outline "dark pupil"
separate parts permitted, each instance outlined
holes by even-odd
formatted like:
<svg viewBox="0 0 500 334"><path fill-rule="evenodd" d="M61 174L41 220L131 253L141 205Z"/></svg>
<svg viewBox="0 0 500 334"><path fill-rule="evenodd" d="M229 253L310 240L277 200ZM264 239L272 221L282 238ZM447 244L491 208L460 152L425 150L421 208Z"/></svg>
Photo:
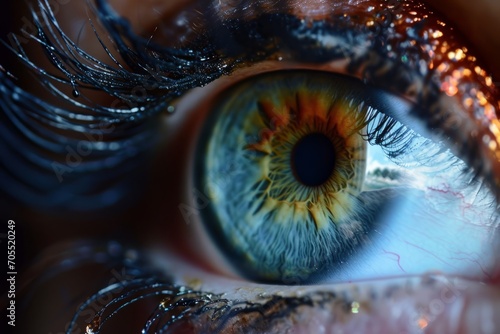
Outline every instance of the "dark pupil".
<svg viewBox="0 0 500 334"><path fill-rule="evenodd" d="M293 149L291 159L291 163L296 179L305 185L313 187L321 185L325 183L331 175L333 171L335 163L335 149L330 139L326 136L320 133L313 133L304 137L298 141Z"/></svg>

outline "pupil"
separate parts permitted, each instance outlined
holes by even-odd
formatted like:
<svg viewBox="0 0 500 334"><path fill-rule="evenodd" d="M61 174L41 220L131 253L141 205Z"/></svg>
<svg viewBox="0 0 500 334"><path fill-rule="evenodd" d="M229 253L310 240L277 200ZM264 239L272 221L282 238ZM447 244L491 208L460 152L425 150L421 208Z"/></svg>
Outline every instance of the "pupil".
<svg viewBox="0 0 500 334"><path fill-rule="evenodd" d="M313 133L304 137L298 141L292 151L291 160L292 169L298 181L307 186L311 186L312 187L321 185L327 181L332 174L335 164L335 150L334 146L329 138L323 134L319 133Z"/></svg>

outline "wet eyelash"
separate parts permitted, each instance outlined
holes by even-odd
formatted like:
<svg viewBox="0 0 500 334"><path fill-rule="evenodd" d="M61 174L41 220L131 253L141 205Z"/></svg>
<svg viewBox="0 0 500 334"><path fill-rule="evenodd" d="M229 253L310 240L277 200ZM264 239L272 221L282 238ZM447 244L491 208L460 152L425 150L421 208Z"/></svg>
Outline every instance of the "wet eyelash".
<svg viewBox="0 0 500 334"><path fill-rule="evenodd" d="M189 287L174 284L171 277L162 272L155 264L150 262L147 254L115 241L104 242L84 240L57 246L46 252L39 262L28 269L19 290L26 303L34 297L32 293L42 288L44 284L58 276L84 269L100 271L97 267L103 269L111 278L105 286L97 291L77 307L75 313L65 329L67 334L77 331L96 334L107 331L109 323L123 320L119 317L132 307L137 306L146 311L144 318L137 316L137 320L143 321L142 333L166 333L175 331L176 326L187 320L196 322L200 327L198 332L218 333L231 328L236 321L245 317L248 328L262 332L268 330L270 320L280 321L298 312L301 307L313 308L328 305L344 308L349 313L352 300L346 295L339 296L333 292L320 291L299 297L287 297L275 295L262 295L254 302L227 298L223 295L193 289ZM145 306L142 301L152 302ZM94 283L92 274L89 282Z"/></svg>
<svg viewBox="0 0 500 334"><path fill-rule="evenodd" d="M16 189L16 199L44 209L59 207L70 210L86 211L95 210L115 204L127 193L126 189L130 184L124 176L142 168L135 158L146 155L155 140L151 118L170 108L171 100L191 88L206 84L225 73L217 58L206 47L196 52L189 50L159 49L133 33L127 23L116 15L111 15L105 1L98 1L94 12L105 29L113 45L112 49L108 48L91 21L91 25L99 42L114 65L110 66L86 53L62 31L47 1L38 1L39 13L31 8L32 17L37 32L37 36L24 33L25 37L9 34L10 45L4 41L4 45L14 52L40 84L58 100L57 105L46 102L41 98L18 87L15 76L1 68L0 104L3 110L1 123L3 147L1 153L9 163L0 173L2 177L0 183L2 189ZM22 46L31 39L38 44L60 75L53 74L31 61ZM81 90L103 92L116 99L120 107L98 105L83 94ZM81 149L80 160L68 164L68 157L74 158L76 149ZM73 89L73 97L68 96L62 89L65 85ZM202 52L204 61L199 61ZM107 190L102 192L103 184Z"/></svg>
<svg viewBox="0 0 500 334"><path fill-rule="evenodd" d="M361 131L362 136L370 145L381 147L386 156L397 165L405 168L420 167L432 167L434 172L443 171L452 166L456 165L463 166L461 178L473 172L472 168L463 164L459 158L449 152L449 150L443 143L439 143L432 139L427 138L388 115L375 109L369 108L365 117L364 124L365 130ZM475 180L469 178L469 182Z"/></svg>
<svg viewBox="0 0 500 334"><path fill-rule="evenodd" d="M74 87L74 97L80 96L78 88L86 88L105 92L131 106L146 105L150 108L156 106L151 113L156 113L166 106L173 99L189 89L207 84L228 71L221 71L222 66L214 51L204 47L200 51L162 48L134 34L126 21L112 13L105 1L96 1L98 6L94 11L113 45L114 49L110 49L98 33L91 19L90 24L99 43L115 66L108 65L84 51L63 32L47 2L39 2L40 15L32 8L33 21L37 29L38 36L28 35L41 45L48 59L66 78L52 75L29 60L17 36L12 34L9 38L13 46L6 45L31 69L44 84L48 84L49 79ZM146 117L145 109L114 109L101 106L92 106L87 108L102 115L124 112L134 113L137 118ZM148 95L145 97L129 94L136 87L148 87ZM67 97L52 86L48 86L51 91L61 97ZM72 99L66 99L77 107L86 108L86 106L78 103ZM117 52L123 63L118 60L113 52ZM125 69L129 67L132 71Z"/></svg>

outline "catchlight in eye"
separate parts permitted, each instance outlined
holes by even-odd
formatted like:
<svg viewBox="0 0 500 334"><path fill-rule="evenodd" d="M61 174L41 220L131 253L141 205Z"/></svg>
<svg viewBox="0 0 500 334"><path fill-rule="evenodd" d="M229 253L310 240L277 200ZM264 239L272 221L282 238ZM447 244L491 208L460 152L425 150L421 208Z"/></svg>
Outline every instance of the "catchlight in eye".
<svg viewBox="0 0 500 334"><path fill-rule="evenodd" d="M437 138L428 139L421 134L426 132L415 123L412 128L398 120L398 115L410 113L411 104L375 88L370 88L356 79L330 73L300 70L262 74L239 83L224 93L210 114L201 133L196 154L194 182L196 188L204 190L211 201L200 213L204 224L218 246L238 271L248 278L259 281L283 283L311 283L326 279L335 280L372 278L377 276L415 273L442 267L427 253L411 256L412 262L395 264L392 258L383 259L380 254L395 254L401 259L413 245L425 245L425 250L439 253L440 260L449 256L458 249L458 244L448 238L456 235L484 233L467 221L476 209L487 207L488 198L467 177L467 166L443 147ZM481 252L481 244L473 240L468 243L470 252ZM449 214L463 207L470 204L463 214ZM456 268L458 263L452 263L449 268Z"/></svg>

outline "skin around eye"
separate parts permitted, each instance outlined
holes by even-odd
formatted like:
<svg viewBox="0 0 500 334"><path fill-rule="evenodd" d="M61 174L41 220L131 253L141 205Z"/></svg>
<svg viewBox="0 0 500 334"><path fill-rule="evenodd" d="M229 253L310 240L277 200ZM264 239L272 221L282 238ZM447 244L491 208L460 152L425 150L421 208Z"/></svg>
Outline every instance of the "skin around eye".
<svg viewBox="0 0 500 334"><path fill-rule="evenodd" d="M449 21L457 26L462 33L466 35L472 44L476 46L481 55L496 78L500 76L500 67L497 60L499 55L500 46L500 42L494 32L495 22L498 18L500 10L500 3L492 1L486 1L476 4L466 1L461 0L457 1L443 0L432 1L431 5L441 12Z"/></svg>
<svg viewBox="0 0 500 334"><path fill-rule="evenodd" d="M465 34L474 46L476 51L480 53L487 63L487 67L492 71L495 77L499 77L500 69L497 60L500 56L500 48L498 39L495 33L496 22L500 11L500 4L496 2L492 1L471 2L466 0L436 0L432 1L424 1L440 12L445 17ZM161 18L164 16L168 17L182 6L186 6L196 1L177 1L167 2L159 0L141 1L134 0L118 1L111 0L110 2L117 11L132 22L132 24L139 33L154 31L154 27L160 25ZM314 1L311 1L311 7L315 6Z"/></svg>

